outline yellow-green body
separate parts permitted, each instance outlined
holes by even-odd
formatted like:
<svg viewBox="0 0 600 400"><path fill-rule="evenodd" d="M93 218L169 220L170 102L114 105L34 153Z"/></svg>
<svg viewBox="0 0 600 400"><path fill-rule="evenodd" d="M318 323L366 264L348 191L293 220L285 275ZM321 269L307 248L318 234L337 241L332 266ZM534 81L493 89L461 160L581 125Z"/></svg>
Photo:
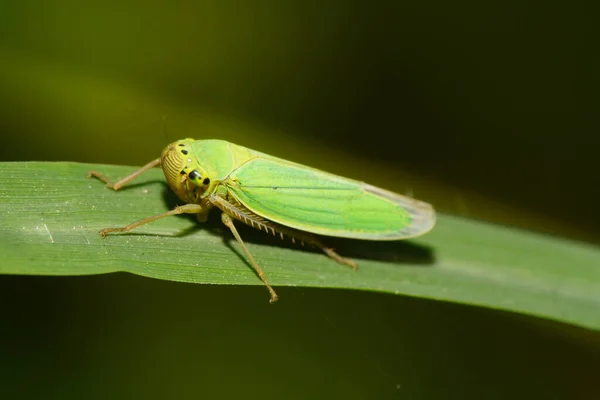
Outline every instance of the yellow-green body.
<svg viewBox="0 0 600 400"><path fill-rule="evenodd" d="M249 261L271 294L271 302L277 301L278 296L235 228L234 219L259 229L316 246L332 259L357 269L356 263L340 256L331 248L321 243L316 235L372 240L397 240L418 236L430 230L435 225L435 212L429 204L354 180L338 176L275 157L221 140L204 140L184 139L168 145L163 151L161 157L150 162L130 175L115 183L110 182L102 173L93 170L89 175L104 181L111 189L118 190L147 170L160 165L171 188L185 204L167 212L152 216L119 228L106 228L99 232L103 236L110 232L126 232L161 218L179 214L196 214L198 221L205 221L209 211L216 207L222 211L221 220L232 232L244 251Z"/></svg>
<svg viewBox="0 0 600 400"><path fill-rule="evenodd" d="M354 180L338 176L272 156L222 140L200 140L186 139L174 143L163 152L162 165L168 182L181 199L189 203L200 203L202 199L214 195L239 203L253 213L265 219L290 228L321 235L370 240L395 240L418 236L430 230L436 221L433 208L428 204ZM193 169L199 172L199 180L182 189L181 176L188 176ZM208 185L196 185L207 178L211 181Z"/></svg>

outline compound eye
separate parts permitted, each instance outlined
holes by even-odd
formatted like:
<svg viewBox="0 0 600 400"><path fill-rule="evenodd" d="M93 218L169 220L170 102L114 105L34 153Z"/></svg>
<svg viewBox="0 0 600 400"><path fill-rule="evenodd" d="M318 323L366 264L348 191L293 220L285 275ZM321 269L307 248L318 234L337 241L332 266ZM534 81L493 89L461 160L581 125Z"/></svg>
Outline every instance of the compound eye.
<svg viewBox="0 0 600 400"><path fill-rule="evenodd" d="M192 170L188 175L191 180L196 181L201 179L201 177L200 173L196 170Z"/></svg>

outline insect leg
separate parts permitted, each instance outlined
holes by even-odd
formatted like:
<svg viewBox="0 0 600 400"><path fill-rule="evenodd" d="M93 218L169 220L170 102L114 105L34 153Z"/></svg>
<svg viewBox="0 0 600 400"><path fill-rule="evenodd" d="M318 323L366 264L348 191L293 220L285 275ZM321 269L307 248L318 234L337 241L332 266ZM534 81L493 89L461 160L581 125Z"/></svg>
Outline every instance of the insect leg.
<svg viewBox="0 0 600 400"><path fill-rule="evenodd" d="M159 165L160 165L161 159L159 158L148 163L142 167L140 169L125 177L115 183L110 182L103 174L97 171L90 171L88 174L88 178L94 177L100 180L105 183L107 187L112 189L116 191L139 176L146 171Z"/></svg>
<svg viewBox="0 0 600 400"><path fill-rule="evenodd" d="M208 203L205 207L204 205L203 208L201 212L196 214L196 218L198 222L203 223L207 221L208 219L209 212L212 207L212 204Z"/></svg>
<svg viewBox="0 0 600 400"><path fill-rule="evenodd" d="M278 300L278 296L267 280L266 276L262 270L258 265L244 243L236 229L233 222L232 218L227 214L224 211L221 216L222 216L222 221L232 232L237 241L239 242L242 248L250 262L250 263L260 278L264 283L269 291L271 296L270 303L274 303Z"/></svg>
<svg viewBox="0 0 600 400"><path fill-rule="evenodd" d="M334 260L342 264L348 265L349 266L355 270L359 269L358 268L357 264L353 261L343 257L338 254L331 248L325 246L319 242L315 240L314 244L318 247L328 256Z"/></svg>
<svg viewBox="0 0 600 400"><path fill-rule="evenodd" d="M350 266L356 271L358 268L357 264L351 260L345 258L336 253L333 249L322 244L314 235L307 232L297 230L280 225L264 219L257 216L250 211L244 208L240 205L235 205L218 196L210 196L209 201L231 217L235 218L244 223L260 230L264 229L268 233L270 228L272 230L288 236L294 241L297 239L304 243L312 245L322 250L328 256L339 263Z"/></svg>
<svg viewBox="0 0 600 400"><path fill-rule="evenodd" d="M105 228L99 232L100 236L105 237L106 234L112 232L127 232L135 228L140 226L162 218L174 215L185 214L199 214L205 211L201 205L197 204L187 204L182 206L178 206L174 209L167 212L152 216L133 223L123 227L117 228Z"/></svg>

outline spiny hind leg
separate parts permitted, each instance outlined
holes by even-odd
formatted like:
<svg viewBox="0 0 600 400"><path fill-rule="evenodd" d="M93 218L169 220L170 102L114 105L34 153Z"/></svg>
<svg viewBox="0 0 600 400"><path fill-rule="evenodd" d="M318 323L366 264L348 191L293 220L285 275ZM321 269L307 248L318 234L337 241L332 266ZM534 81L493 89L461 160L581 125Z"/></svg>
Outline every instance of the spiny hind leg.
<svg viewBox="0 0 600 400"><path fill-rule="evenodd" d="M301 241L302 245L305 243L316 247L320 249L329 257L339 263L349 266L355 270L359 269L358 268L358 264L353 261L347 258L341 256L332 248L327 246L322 243L312 234L301 231L290 230L285 233L293 239L291 240L297 239Z"/></svg>
<svg viewBox="0 0 600 400"><path fill-rule="evenodd" d="M358 268L358 265L353 261L349 259L343 257L338 254L331 248L325 247L321 247L321 249L325 254L339 263L349 266L355 270L359 269Z"/></svg>
<svg viewBox="0 0 600 400"><path fill-rule="evenodd" d="M222 198L217 196L211 196L208 201L223 211L224 215L227 215L233 226L232 217L250 226L260 230L264 229L266 232L279 233L283 240L283 235L290 237L294 244L298 239L302 244L306 243L319 248L329 257L342 264L347 265L356 270L358 268L356 263L339 255L331 248L320 243L314 235L307 232L296 230L267 220L258 216L244 207L238 204L233 204ZM229 226L224 220L225 225Z"/></svg>
<svg viewBox="0 0 600 400"><path fill-rule="evenodd" d="M249 261L251 265L266 286L271 296L270 303L275 303L278 299L278 295L269 283L263 271L260 267L256 262L254 258L247 248L234 225L233 220L229 215L224 212L221 215L222 221L232 232L234 236L241 246Z"/></svg>
<svg viewBox="0 0 600 400"><path fill-rule="evenodd" d="M302 244L307 243L320 249L329 257L339 263L349 266L355 270L357 270L358 266L355 262L351 260L341 256L332 248L325 245L318 240L317 237L312 234L302 231L289 230L286 234L292 238L292 240L296 239L300 240Z"/></svg>

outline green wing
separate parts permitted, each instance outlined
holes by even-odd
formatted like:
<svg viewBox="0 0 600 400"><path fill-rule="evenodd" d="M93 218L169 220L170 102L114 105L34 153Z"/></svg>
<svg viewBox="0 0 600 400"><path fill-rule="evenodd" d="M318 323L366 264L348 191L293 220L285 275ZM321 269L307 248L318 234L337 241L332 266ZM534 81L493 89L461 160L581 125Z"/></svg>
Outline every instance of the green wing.
<svg viewBox="0 0 600 400"><path fill-rule="evenodd" d="M264 218L289 227L321 235L350 238L377 240L396 240L418 236L430 230L435 223L435 213L432 207L428 204L363 183L323 172L312 168L264 155L259 155L243 164L229 175L229 179L224 182L230 194L251 211Z"/></svg>

